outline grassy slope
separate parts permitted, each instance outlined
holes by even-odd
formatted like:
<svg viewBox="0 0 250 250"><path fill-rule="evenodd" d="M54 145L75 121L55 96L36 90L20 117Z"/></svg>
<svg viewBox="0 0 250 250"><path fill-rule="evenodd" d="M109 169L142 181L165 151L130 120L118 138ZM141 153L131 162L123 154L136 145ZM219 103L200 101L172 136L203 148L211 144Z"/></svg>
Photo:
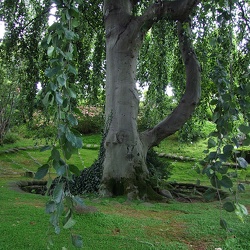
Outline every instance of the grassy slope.
<svg viewBox="0 0 250 250"><path fill-rule="evenodd" d="M86 205L94 206L98 209L97 213L80 214L76 215L77 225L73 228L83 236L85 248L90 250L97 249L164 249L168 250L183 249L213 249L218 246L224 249L250 249L249 239L250 235L249 217L246 224L242 224L236 218L235 214L222 212L223 216L234 229L233 233L227 233L219 227L220 210L218 202L208 203L184 203L172 202L168 204L157 204L137 202L127 203L123 197L112 199L100 199L96 197L85 197ZM24 168L35 171L38 166L37 162L43 163L47 160L48 152L40 153L36 150L29 150L7 155L0 155L0 249L38 249L46 249L48 222L48 217L44 212L44 203L48 201L46 197L25 193L18 192L9 187L9 183L25 178L19 175L24 172ZM199 158L202 146L198 144L182 147L173 137L163 142L157 150L187 156L191 153ZM192 167L194 162L174 162L173 174L170 180L183 181L195 181L197 177ZM85 166L89 166L98 155L98 151L82 149L80 153L81 157L75 156L73 160L76 164L81 165L83 159ZM62 230L61 235L53 237L55 245L52 249L60 249L64 246L73 249L69 242L69 233ZM89 136L84 138L84 142L92 144L100 142L100 136ZM249 186L247 186L247 192L243 196L242 204L250 205ZM30 145L33 141L23 141L19 146Z"/></svg>

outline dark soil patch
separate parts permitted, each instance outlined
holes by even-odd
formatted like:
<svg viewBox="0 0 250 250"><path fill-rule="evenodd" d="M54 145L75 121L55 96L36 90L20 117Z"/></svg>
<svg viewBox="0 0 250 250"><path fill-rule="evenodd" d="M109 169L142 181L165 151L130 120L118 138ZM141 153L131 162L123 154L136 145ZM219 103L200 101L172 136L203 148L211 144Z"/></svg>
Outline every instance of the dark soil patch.
<svg viewBox="0 0 250 250"><path fill-rule="evenodd" d="M201 202L208 201L204 199L203 194L212 188L204 186L199 186L194 184L186 183L169 183L168 185L170 193L172 194L173 198L174 199L180 202L190 203L197 202ZM34 180L30 181L20 181L16 183L16 188L18 188L25 192L27 192L35 194L45 195L45 194L47 190L46 184L47 186L47 181L43 181ZM225 192L220 190L220 194L221 198L225 198L229 195ZM216 196L209 200L210 201L218 200ZM12 186L14 186L13 183Z"/></svg>
<svg viewBox="0 0 250 250"><path fill-rule="evenodd" d="M16 185L18 188L25 192L36 194L45 195L45 194L47 190L46 184L47 186L47 181L41 181L34 180L30 181L19 181Z"/></svg>

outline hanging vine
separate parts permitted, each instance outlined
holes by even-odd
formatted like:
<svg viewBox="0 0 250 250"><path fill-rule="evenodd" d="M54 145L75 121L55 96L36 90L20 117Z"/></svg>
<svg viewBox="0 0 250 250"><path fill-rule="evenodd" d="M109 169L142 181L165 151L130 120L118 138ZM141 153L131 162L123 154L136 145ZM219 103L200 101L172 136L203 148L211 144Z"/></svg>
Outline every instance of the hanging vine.
<svg viewBox="0 0 250 250"><path fill-rule="evenodd" d="M216 52L218 47L223 49L220 54L216 54L217 62L211 75L211 78L218 91L216 96L214 96L210 104L215 107L212 119L216 125L216 129L210 136L208 143L208 148L205 152L207 155L204 160L202 173L207 175L210 180L212 186L216 188L215 192L210 190L204 195L209 199L219 194L219 189L224 188L229 189L234 195L234 201L227 201L223 203L221 199L221 207L229 212L234 212L242 222L248 213L246 208L239 200L239 194L245 191L244 184L238 181L239 171L243 171L248 167L248 163L240 154L240 147L249 145L250 131L249 121L243 114L247 112L242 105L239 105L238 92L241 85L239 81L239 77L235 75L235 62L238 49L236 47L236 38L234 34L233 19L235 15L233 1L228 1L228 7L224 10L220 9L220 14L217 19L220 25L218 29L214 51ZM224 163L233 159L237 162L236 167L233 173ZM229 230L226 220L221 215L220 224L225 230ZM239 143L239 134L243 134L243 140ZM236 184L236 188L234 188L234 181Z"/></svg>
<svg viewBox="0 0 250 250"><path fill-rule="evenodd" d="M50 199L46 205L46 211L50 216L50 222L53 227L56 234L60 234L61 226L65 229L71 229L71 234L72 244L76 247L83 247L82 236L73 233L72 228L76 222L73 217L74 205L83 206L82 200L77 196L71 194L68 183L72 180L73 175L79 175L80 171L76 166L68 163L68 161L77 150L82 147L82 140L81 136L73 127L79 124L74 113L74 101L78 95L74 89L74 79L77 74L77 69L74 64L73 59L76 51L74 42L78 37L74 30L79 24L78 18L79 14L77 7L80 1L74 0L55 0L51 2L57 7L57 20L49 27L48 32L41 44L43 48L47 50L47 54L49 59L49 66L44 73L48 79L46 86L46 93L42 101L45 107L53 110L54 114L54 122L57 128L57 142L50 146L46 146L41 150L51 150L51 154L47 163L38 168L35 178L40 179L49 174L47 186L47 190L50 190L52 180L50 173L52 169L58 174L58 180L50 194ZM51 238L51 234L48 236Z"/></svg>

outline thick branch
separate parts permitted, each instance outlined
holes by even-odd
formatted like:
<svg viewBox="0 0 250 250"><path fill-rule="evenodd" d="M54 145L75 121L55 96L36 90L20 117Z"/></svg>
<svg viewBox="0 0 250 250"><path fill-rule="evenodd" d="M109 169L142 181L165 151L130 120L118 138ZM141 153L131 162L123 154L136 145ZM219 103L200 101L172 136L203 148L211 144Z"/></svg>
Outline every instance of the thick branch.
<svg viewBox="0 0 250 250"><path fill-rule="evenodd" d="M160 0L151 5L144 14L140 17L138 19L139 22L143 28L144 33L145 32L152 27L153 23L157 22L159 20L164 18L170 20L180 21L184 21L187 20L194 7L197 6L200 1L201 0L184 0L168 1L164 1Z"/></svg>
<svg viewBox="0 0 250 250"><path fill-rule="evenodd" d="M186 89L184 94L179 104L167 118L166 118L152 129L144 132L141 135L145 146L149 148L153 146L157 145L165 138L179 130L191 116L195 109L195 108L199 101L201 93L201 86L200 88L201 77L200 66L193 48L191 40L191 32L189 23L184 23L178 22L178 35L181 53L185 65L186 79Z"/></svg>

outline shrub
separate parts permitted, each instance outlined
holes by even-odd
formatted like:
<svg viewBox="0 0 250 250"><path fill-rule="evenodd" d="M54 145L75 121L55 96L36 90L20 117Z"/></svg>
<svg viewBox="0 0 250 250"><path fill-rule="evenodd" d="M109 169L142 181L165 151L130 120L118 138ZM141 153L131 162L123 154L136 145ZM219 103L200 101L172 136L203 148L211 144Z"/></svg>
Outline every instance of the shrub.
<svg viewBox="0 0 250 250"><path fill-rule="evenodd" d="M104 124L104 120L101 114L93 116L85 115L80 119L79 118L78 124L75 128L82 134L89 134L96 133L100 133L103 128Z"/></svg>
<svg viewBox="0 0 250 250"><path fill-rule="evenodd" d="M8 133L4 136L3 143L4 144L12 144L16 142L16 141L20 139L19 138L18 134L10 132L6 132Z"/></svg>
<svg viewBox="0 0 250 250"><path fill-rule="evenodd" d="M178 131L178 138L179 142L183 143L196 142L200 139L201 139L205 138L205 134L203 131L203 124L201 123L190 120Z"/></svg>

